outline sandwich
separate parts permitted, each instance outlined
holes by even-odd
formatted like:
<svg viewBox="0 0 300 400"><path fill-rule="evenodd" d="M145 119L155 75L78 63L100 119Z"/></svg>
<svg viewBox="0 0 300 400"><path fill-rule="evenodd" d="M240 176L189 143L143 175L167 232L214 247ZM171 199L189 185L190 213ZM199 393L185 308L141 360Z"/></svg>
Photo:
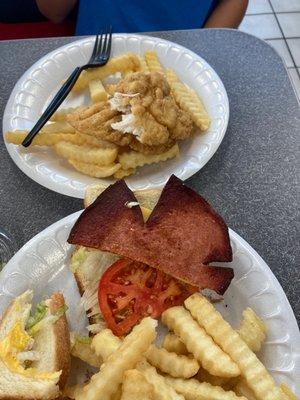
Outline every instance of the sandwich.
<svg viewBox="0 0 300 400"><path fill-rule="evenodd" d="M68 242L77 246L71 260L71 267L82 295L82 304L90 321L89 331L95 333L108 326L118 337L126 334L143 316L159 317L164 310L172 306L182 304L186 297L199 290L209 289L220 295L224 294L234 276L232 268L210 265L214 262L229 262L233 259L227 226L223 220L202 197L173 175L162 190L140 191L132 192L122 179L107 188L93 187L87 190L84 201L85 209L76 222L69 235Z"/></svg>
<svg viewBox="0 0 300 400"><path fill-rule="evenodd" d="M99 281L105 271L115 262L121 257L110 252L106 252L92 248L78 245L74 250L71 257L70 266L76 280L81 296L81 306L86 311L89 322L87 329L91 334L95 334L108 326L103 318L99 305L98 298L98 291ZM151 189L147 190L138 190L134 192L142 212L145 220L149 217L161 194L161 189ZM84 200L84 207L87 208L104 192L107 187L106 185L96 184L98 185L90 185L86 190Z"/></svg>
<svg viewBox="0 0 300 400"><path fill-rule="evenodd" d="M40 400L55 399L59 397L67 381L70 370L70 335L66 315L66 306L62 294L54 293L51 298L39 303L34 310L32 306L33 292L28 290L21 295L14 299L4 314L0 324L0 399L11 400Z"/></svg>

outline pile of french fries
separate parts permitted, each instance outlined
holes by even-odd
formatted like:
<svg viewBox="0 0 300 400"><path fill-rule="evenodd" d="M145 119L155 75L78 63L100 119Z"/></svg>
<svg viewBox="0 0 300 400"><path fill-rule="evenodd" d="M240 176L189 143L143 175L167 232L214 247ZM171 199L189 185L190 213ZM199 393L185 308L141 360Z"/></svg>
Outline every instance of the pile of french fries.
<svg viewBox="0 0 300 400"><path fill-rule="evenodd" d="M149 164L157 163L179 156L179 148L177 143L169 149L159 154L144 154L136 151L120 149L117 145L101 140L92 135L80 133L73 128L67 121L67 115L77 109L59 109L34 139L31 146L49 146L61 157L66 160L78 171L86 175L98 178L112 177L119 179L134 174L137 168ZM202 131L206 131L210 123L210 119L197 93L183 84L175 73L169 69L165 70L159 61L156 53L148 50L143 58L131 53L127 53L110 59L106 66L83 71L72 90L74 95L88 89L90 94L91 104L106 100L114 93L114 84L106 84L105 80L117 73L121 74L121 77L139 71L149 72L156 71L164 74L171 88L171 92L179 107L188 112L197 127ZM20 145L27 135L29 131L15 131L5 133L5 141L12 144Z"/></svg>
<svg viewBox="0 0 300 400"><path fill-rule="evenodd" d="M145 318L124 338L117 338L109 329L105 329L92 338L91 343L74 343L71 353L99 369L89 381L67 388L64 394L68 398L78 400L185 400L297 400L295 396L285 384L278 386L254 353L261 348L266 335L266 327L252 309L248 308L244 311L239 330L234 330L209 301L200 294L194 294L185 301L184 307L179 306L168 309L162 315L162 321L171 331L164 337L161 348L155 345L157 321L149 317Z"/></svg>

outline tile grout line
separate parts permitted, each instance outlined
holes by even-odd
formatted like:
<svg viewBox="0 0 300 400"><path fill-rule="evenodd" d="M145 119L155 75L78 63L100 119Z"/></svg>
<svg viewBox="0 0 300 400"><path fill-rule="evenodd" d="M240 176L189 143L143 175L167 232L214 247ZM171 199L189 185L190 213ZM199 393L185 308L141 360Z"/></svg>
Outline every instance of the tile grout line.
<svg viewBox="0 0 300 400"><path fill-rule="evenodd" d="M299 80L300 78L300 73L297 67L295 60L288 44L287 39L284 34L283 30L281 26L278 18L276 12L275 12L272 4L270 0L268 0L270 6L273 11L274 15L278 25L283 37L283 39L287 47L289 53L293 62L294 66L296 70L296 75L297 73Z"/></svg>
<svg viewBox="0 0 300 400"><path fill-rule="evenodd" d="M300 10L298 11L290 11L274 12L276 11L266 12L250 13L246 13L245 16L250 16L263 15L267 15L280 14L278 15L285 14L292 14L299 13L300 15Z"/></svg>
<svg viewBox="0 0 300 400"><path fill-rule="evenodd" d="M295 39L300 39L300 37L287 37L281 36L283 37L271 38L266 38L263 40L282 40L284 38L288 40Z"/></svg>

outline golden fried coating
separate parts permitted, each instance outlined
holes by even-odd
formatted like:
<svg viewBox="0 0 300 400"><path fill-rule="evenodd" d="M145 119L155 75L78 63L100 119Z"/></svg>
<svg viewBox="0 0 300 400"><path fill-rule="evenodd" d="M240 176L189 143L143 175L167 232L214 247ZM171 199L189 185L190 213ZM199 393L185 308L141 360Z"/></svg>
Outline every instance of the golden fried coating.
<svg viewBox="0 0 300 400"><path fill-rule="evenodd" d="M170 87L167 81L163 75L157 72L148 73L142 72L137 72L128 75L123 79L119 81L116 87L115 91L117 92L129 94L139 94L142 98L146 99L146 107L147 105L147 96L157 97L157 96L162 98L170 94ZM156 94L152 93L156 91L158 92Z"/></svg>
<svg viewBox="0 0 300 400"><path fill-rule="evenodd" d="M101 139L123 146L128 145L132 139L132 135L123 133L112 129L111 124L120 121L121 117L119 112L111 109L109 103L105 101L103 101L75 112L67 115L67 120L75 129L81 133L88 134Z"/></svg>
<svg viewBox="0 0 300 400"><path fill-rule="evenodd" d="M194 127L192 120L188 113L179 108L170 93L170 87L165 77L160 72L135 72L127 75L116 84L114 95L106 101L96 103L89 107L75 111L67 116L67 121L79 132L86 134L111 142L120 146L128 146L135 150L145 154L159 154L168 150L178 140L183 140L188 138L192 135Z"/></svg>
<svg viewBox="0 0 300 400"><path fill-rule="evenodd" d="M194 127L193 122L188 114L184 111L180 109L179 108L177 112L177 116L176 125L172 128L170 128L172 140L182 140L186 139L190 137Z"/></svg>
<svg viewBox="0 0 300 400"><path fill-rule="evenodd" d="M166 143L162 145L155 146L151 146L143 144L135 138L130 142L129 147L132 149L140 153L147 154L160 154L170 149L175 143L175 141L170 140Z"/></svg>
<svg viewBox="0 0 300 400"><path fill-rule="evenodd" d="M125 110L129 108L135 118L134 125L141 133L138 137L139 142L145 145L157 147L178 139L184 139L190 137L193 132L193 123L189 115L178 107L170 93L170 88L165 78L161 73L155 72L150 73L138 72L129 75L122 79L116 86L116 93L119 93L118 99L119 105L119 109ZM126 128L128 132L128 124Z"/></svg>
<svg viewBox="0 0 300 400"><path fill-rule="evenodd" d="M153 146L164 145L169 139L169 132L166 126L159 123L155 118L152 113L146 110L140 114L134 114L134 108L132 108L132 112L136 120L135 124L141 131L140 142L149 146Z"/></svg>

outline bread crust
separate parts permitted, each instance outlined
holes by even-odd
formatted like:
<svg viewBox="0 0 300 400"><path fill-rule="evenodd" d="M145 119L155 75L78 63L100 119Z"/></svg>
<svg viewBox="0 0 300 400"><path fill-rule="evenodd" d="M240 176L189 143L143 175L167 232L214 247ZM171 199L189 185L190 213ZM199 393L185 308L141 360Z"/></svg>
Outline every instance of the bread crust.
<svg viewBox="0 0 300 400"><path fill-rule="evenodd" d="M160 189L146 189L144 190L137 190L133 192L141 207L142 206L148 208L152 210L155 206L161 194L162 190ZM85 192L84 201L84 208L86 208L94 202L94 200L109 186L101 184L96 185L92 185L88 186Z"/></svg>
<svg viewBox="0 0 300 400"><path fill-rule="evenodd" d="M68 324L65 312L53 326L53 328L56 340L55 341L55 353L56 357L55 364L55 371L62 371L58 384L61 391L65 386L70 375L71 363L71 358L70 353L71 351L70 336ZM57 292L52 295L51 300L49 307L51 314L55 314L59 309L65 305L65 301L63 295Z"/></svg>
<svg viewBox="0 0 300 400"><path fill-rule="evenodd" d="M55 361L53 367L54 371L62 371L61 375L56 387L58 386L61 391L64 387L70 374L71 361L70 350L70 335L66 315L64 314L54 323L52 327L55 340L54 344L55 348L53 349ZM64 296L60 293L54 293L50 299L49 304L49 310L51 314L55 314L59 309L65 305ZM0 389L0 400L44 400L48 397L42 396L40 397L36 395L28 393L22 396L6 395L1 396L1 387ZM10 318L10 314L15 306L15 305L18 298L13 300L5 311L0 322L0 330L2 325L6 320L6 318ZM53 399L55 397L51 396L49 398ZM31 302L31 298L27 300Z"/></svg>

